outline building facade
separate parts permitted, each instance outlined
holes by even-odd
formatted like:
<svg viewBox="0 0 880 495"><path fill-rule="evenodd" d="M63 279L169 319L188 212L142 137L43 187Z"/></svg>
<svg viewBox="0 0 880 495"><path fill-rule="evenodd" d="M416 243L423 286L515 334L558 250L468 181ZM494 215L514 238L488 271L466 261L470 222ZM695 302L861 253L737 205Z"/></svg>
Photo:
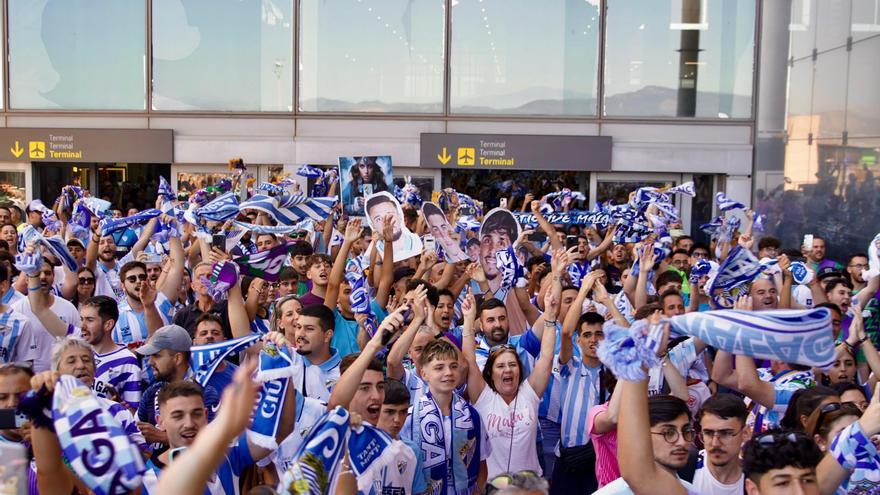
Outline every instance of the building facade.
<svg viewBox="0 0 880 495"><path fill-rule="evenodd" d="M792 104L803 90L802 26L821 34L823 0L380 0L4 0L3 99L0 114L0 181L9 196L49 199L75 176L94 193L140 209L155 198L151 188L159 174L169 175L175 185L193 189L217 180L231 157L243 157L256 181L270 180L305 164L332 167L345 155L390 155L396 182L408 176L425 191L451 186L475 192L490 205L506 193L498 184L522 183L538 188L558 179L586 193L588 205L622 196L636 184L676 184L694 179L700 195L680 200L685 227L693 231L715 213L711 198L718 189L747 204L758 191L803 191L812 180L808 163L835 153L818 145L830 135L816 135L806 151L794 146L792 134L815 128L814 109ZM611 154L606 160L593 160L591 148L571 149L572 156L555 159L551 149L528 154L533 158L462 167L467 173L442 162L451 149L423 149L426 135L467 133L516 144L518 136L597 136L610 138ZM827 0L828 4L846 6L847 16L840 14L833 44L846 32L854 38L846 52L850 65L859 43L879 60L876 0ZM862 64L853 78L864 86L876 80L876 64ZM880 137L875 110L864 117L866 132ZM831 133L846 130L847 120L829 116ZM774 60L766 83L764 78L765 56ZM824 64L824 51L810 63ZM804 5L814 13L803 18Z"/></svg>

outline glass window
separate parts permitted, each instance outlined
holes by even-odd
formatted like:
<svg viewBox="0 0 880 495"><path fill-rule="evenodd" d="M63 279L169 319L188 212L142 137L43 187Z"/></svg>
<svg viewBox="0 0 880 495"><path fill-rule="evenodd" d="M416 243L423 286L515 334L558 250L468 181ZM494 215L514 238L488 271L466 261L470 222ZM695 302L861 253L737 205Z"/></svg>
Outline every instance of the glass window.
<svg viewBox="0 0 880 495"><path fill-rule="evenodd" d="M795 61L789 69L789 85L788 104L787 127L789 139L807 139L810 132L813 132L811 123L812 105L812 95L814 64L810 58Z"/></svg>
<svg viewBox="0 0 880 495"><path fill-rule="evenodd" d="M873 38L853 43L850 55L848 87L848 103L846 127L850 137L859 136L880 136L880 113L876 110L880 108L880 92L877 88L877 83L880 79L880 66L877 62L880 58L880 35Z"/></svg>
<svg viewBox="0 0 880 495"><path fill-rule="evenodd" d="M141 110L145 109L145 12L143 0L70 0L66 1L30 0L8 0L10 107L32 109Z"/></svg>
<svg viewBox="0 0 880 495"><path fill-rule="evenodd" d="M631 180L611 181L602 180L597 182L596 199L597 203L602 203L610 200L615 204L624 204L629 202L629 194L642 187L651 187L662 188L668 186L674 185L673 181L668 182L654 181L635 182Z"/></svg>
<svg viewBox="0 0 880 495"><path fill-rule="evenodd" d="M851 34L854 41L856 41L874 36L880 33L880 1L876 0L852 0L851 27Z"/></svg>
<svg viewBox="0 0 880 495"><path fill-rule="evenodd" d="M817 16L822 21L817 24L816 43L816 48L820 52L840 47L845 46L847 42L847 38L850 34L851 24L851 0L820 0L816 2Z"/></svg>
<svg viewBox="0 0 880 495"><path fill-rule="evenodd" d="M11 200L17 200L23 203L26 199L25 178L25 171L0 171L0 196L4 197L4 202Z"/></svg>
<svg viewBox="0 0 880 495"><path fill-rule="evenodd" d="M309 112L366 112L441 113L443 109L445 0L302 0L300 4L299 67L299 110Z"/></svg>
<svg viewBox="0 0 880 495"><path fill-rule="evenodd" d="M597 115L596 103L600 17L599 0L573 1L527 0L460 0L452 2L451 41L450 109L454 113L488 114L574 115Z"/></svg>
<svg viewBox="0 0 880 495"><path fill-rule="evenodd" d="M292 111L293 69L293 9L291 0L152 0L153 54L153 110L260 111Z"/></svg>
<svg viewBox="0 0 880 495"><path fill-rule="evenodd" d="M815 65L812 109L813 119L812 126L816 138L841 138L844 127L847 93L847 75L849 54L844 46L818 55ZM798 81L793 81L793 86L801 83Z"/></svg>
<svg viewBox="0 0 880 495"><path fill-rule="evenodd" d="M707 118L749 118L752 113L751 100L754 63L755 25L755 0L612 0L607 3L604 113L610 116L696 117Z"/></svg>
<svg viewBox="0 0 880 495"><path fill-rule="evenodd" d="M796 60L802 58L811 56L816 43L816 23L817 7L814 0L792 0L791 5L791 17L789 26L790 34L790 56Z"/></svg>

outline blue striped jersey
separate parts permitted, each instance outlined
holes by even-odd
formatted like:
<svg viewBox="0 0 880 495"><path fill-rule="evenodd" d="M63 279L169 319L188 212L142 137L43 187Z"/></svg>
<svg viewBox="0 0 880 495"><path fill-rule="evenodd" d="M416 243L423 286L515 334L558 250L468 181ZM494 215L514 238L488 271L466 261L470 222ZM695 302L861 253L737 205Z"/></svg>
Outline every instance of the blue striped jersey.
<svg viewBox="0 0 880 495"><path fill-rule="evenodd" d="M112 332L113 341L121 345L127 345L146 341L149 336L149 332L145 319L144 311L138 312L132 309L129 304L126 297L120 304L119 309L119 318ZM174 314L174 306L161 291L157 291L155 305L165 326L172 322Z"/></svg>
<svg viewBox="0 0 880 495"><path fill-rule="evenodd" d="M106 411L113 415L114 419L121 425L131 441L140 451L147 451L149 448L143 435L137 426L135 418L130 411L120 404L98 396L98 400Z"/></svg>
<svg viewBox="0 0 880 495"><path fill-rule="evenodd" d="M569 447L585 445L590 441L589 432L587 426L588 416L585 412L590 410L594 406L602 403L604 398L600 397L600 377L601 365L593 368L582 362L580 357L573 357L566 363L560 366L557 359L554 367L559 369L558 373L554 373L557 381L556 386L560 393L561 421L561 447Z"/></svg>
<svg viewBox="0 0 880 495"><path fill-rule="evenodd" d="M210 477L203 493L207 495L239 495L239 478L245 469L254 463L247 444L246 435L241 435L235 445L230 448L222 460L214 475ZM161 474L161 469L166 466L153 458L145 464L147 469L142 478L142 495L157 494L158 478Z"/></svg>
<svg viewBox="0 0 880 495"><path fill-rule="evenodd" d="M140 401L141 391L140 386L142 371L136 356L126 348L119 346L114 350L104 354L94 353L96 369L93 389L99 397L109 398L107 393L106 386L112 386L119 395L121 399L133 409L137 409ZM77 337L82 339L82 330L69 324L67 334Z"/></svg>
<svg viewBox="0 0 880 495"><path fill-rule="evenodd" d="M561 421L560 391L556 385L558 370L558 366L554 366L553 372L544 393L539 410L539 417L558 423ZM521 335L520 346L526 350L532 357L533 359L537 360L540 353L540 341L532 328ZM557 336L555 346L554 354L558 355L560 351L562 334L561 329L561 324L557 322ZM576 342L576 336L572 335L573 356L580 358L580 349Z"/></svg>
<svg viewBox="0 0 880 495"><path fill-rule="evenodd" d="M520 344L522 335L516 336L509 336L508 340L508 344L515 347L518 356L522 364L523 368L522 372L524 377L528 377L536 359ZM480 369L483 370L488 359L491 347L487 342L482 334L476 336L477 347L475 353L476 361Z"/></svg>
<svg viewBox="0 0 880 495"><path fill-rule="evenodd" d="M33 327L24 315L7 306L6 311L0 314L0 363L34 361L39 357L39 351Z"/></svg>

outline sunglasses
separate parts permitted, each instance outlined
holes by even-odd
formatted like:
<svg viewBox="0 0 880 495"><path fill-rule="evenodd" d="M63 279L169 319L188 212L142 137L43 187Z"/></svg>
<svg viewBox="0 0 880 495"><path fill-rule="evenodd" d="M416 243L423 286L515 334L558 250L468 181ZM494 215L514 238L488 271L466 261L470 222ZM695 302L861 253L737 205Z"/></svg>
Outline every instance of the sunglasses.
<svg viewBox="0 0 880 495"><path fill-rule="evenodd" d="M86 285L90 285L95 283L95 278L89 277L80 277L79 279L78 277L79 284Z"/></svg>
<svg viewBox="0 0 880 495"><path fill-rule="evenodd" d="M487 482L485 493L488 495L505 488L511 486L515 487L521 485L525 479L540 477L535 471L521 471L514 474L502 474L493 478Z"/></svg>
<svg viewBox="0 0 880 495"><path fill-rule="evenodd" d="M289 235L290 239L296 239L300 238L304 239L307 237L308 233L304 231L298 231L300 232L295 232Z"/></svg>
<svg viewBox="0 0 880 495"><path fill-rule="evenodd" d="M490 348L489 352L491 353L504 351L516 351L516 347L510 344L500 344Z"/></svg>
<svg viewBox="0 0 880 495"><path fill-rule="evenodd" d="M130 283L135 283L138 281L143 281L147 280L147 276L144 272L144 274L125 276L125 280Z"/></svg>
<svg viewBox="0 0 880 495"><path fill-rule="evenodd" d="M782 442L795 443L800 439L809 439L805 435L792 432L787 433L770 433L757 437L754 441L758 442L761 447L768 448Z"/></svg>

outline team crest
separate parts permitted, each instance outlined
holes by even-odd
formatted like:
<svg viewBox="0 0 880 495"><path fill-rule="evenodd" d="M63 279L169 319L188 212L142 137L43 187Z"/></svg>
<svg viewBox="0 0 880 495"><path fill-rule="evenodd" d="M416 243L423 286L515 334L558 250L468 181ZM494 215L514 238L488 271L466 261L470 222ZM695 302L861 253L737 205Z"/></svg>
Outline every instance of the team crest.
<svg viewBox="0 0 880 495"><path fill-rule="evenodd" d="M403 460L398 460L397 465L398 470L400 475L404 475L403 474L407 466L407 461Z"/></svg>
<svg viewBox="0 0 880 495"><path fill-rule="evenodd" d="M466 466L470 465L474 455L476 443L476 439L468 439L465 443L460 450L459 454L463 460Z"/></svg>

